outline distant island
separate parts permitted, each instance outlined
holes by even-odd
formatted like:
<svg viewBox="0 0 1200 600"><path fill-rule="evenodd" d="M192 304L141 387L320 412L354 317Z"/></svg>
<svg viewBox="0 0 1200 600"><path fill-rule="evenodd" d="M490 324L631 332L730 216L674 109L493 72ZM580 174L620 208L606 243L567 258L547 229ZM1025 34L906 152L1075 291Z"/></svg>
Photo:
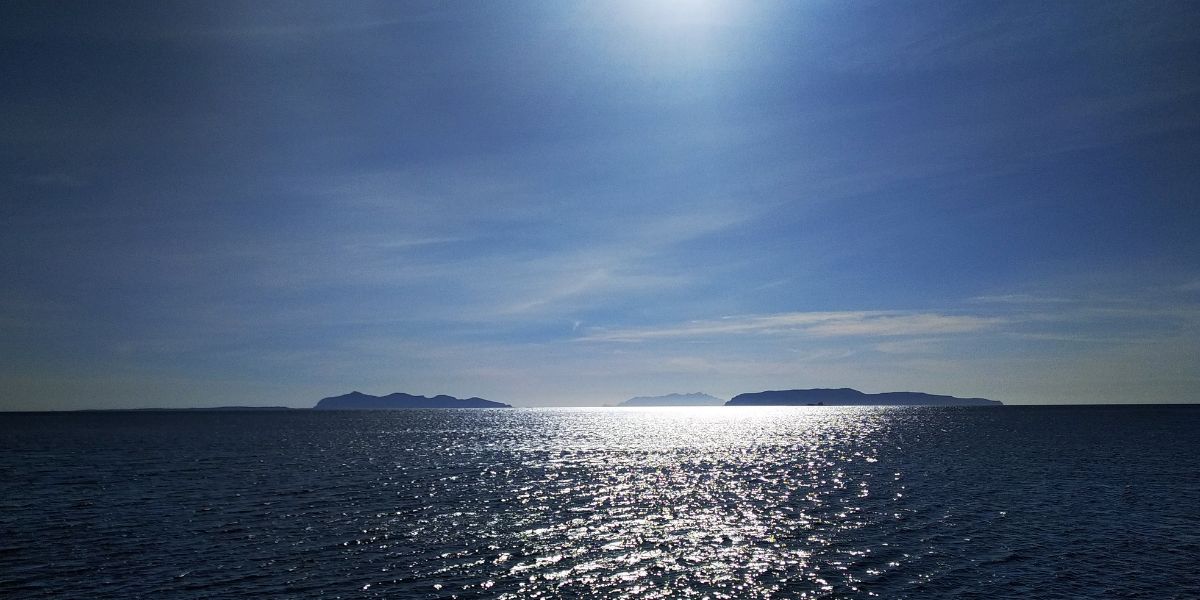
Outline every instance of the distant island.
<svg viewBox="0 0 1200 600"><path fill-rule="evenodd" d="M642 396L631 398L620 403L616 406L627 407L666 406L719 406L725 404L723 400L704 393L681 394L675 393L657 396Z"/></svg>
<svg viewBox="0 0 1200 600"><path fill-rule="evenodd" d="M314 410L367 410L421 408L512 408L509 404L491 401L475 397L465 399L461 399L446 395L438 395L433 397L419 396L402 393L394 393L384 396L375 396L355 391L348 394L322 399L314 406Z"/></svg>
<svg viewBox="0 0 1200 600"><path fill-rule="evenodd" d="M980 398L964 398L915 392L890 392L869 394L850 388L836 389L803 389L772 391L739 394L726 403L726 406L854 406L1001 406L1002 402Z"/></svg>
<svg viewBox="0 0 1200 600"><path fill-rule="evenodd" d="M183 408L177 409L141 409L144 410L173 410L196 411L210 411L219 412L242 411L281 411L294 410L285 406L242 406L196 407Z"/></svg>
<svg viewBox="0 0 1200 600"><path fill-rule="evenodd" d="M295 409L284 406L240 406L193 407L153 407L131 408L97 409L81 409L63 412L241 412L264 411L287 411Z"/></svg>

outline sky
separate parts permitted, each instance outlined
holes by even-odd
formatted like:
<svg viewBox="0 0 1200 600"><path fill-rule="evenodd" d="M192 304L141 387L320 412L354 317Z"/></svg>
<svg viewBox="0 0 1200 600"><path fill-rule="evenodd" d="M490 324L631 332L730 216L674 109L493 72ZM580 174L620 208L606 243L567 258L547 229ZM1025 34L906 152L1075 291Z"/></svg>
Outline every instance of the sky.
<svg viewBox="0 0 1200 600"><path fill-rule="evenodd" d="M1200 6L1186 2L756 2L669 0L658 2L4 2L0 12L0 410L311 404L348 391L477 396L521 406L606 404L633 396L702 391L721 397L770 389L853 387L869 392L904 390L993 398L1010 404L1200 402Z"/></svg>

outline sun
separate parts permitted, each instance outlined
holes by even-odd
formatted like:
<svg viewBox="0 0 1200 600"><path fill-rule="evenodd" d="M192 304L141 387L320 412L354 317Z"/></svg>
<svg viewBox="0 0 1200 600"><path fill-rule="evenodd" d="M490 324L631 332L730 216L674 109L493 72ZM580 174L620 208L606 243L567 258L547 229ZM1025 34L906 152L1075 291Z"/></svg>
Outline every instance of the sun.
<svg viewBox="0 0 1200 600"><path fill-rule="evenodd" d="M707 29L720 24L727 18L731 3L727 0L657 0L653 1L627 2L624 6L636 24L647 29L663 31L692 32Z"/></svg>

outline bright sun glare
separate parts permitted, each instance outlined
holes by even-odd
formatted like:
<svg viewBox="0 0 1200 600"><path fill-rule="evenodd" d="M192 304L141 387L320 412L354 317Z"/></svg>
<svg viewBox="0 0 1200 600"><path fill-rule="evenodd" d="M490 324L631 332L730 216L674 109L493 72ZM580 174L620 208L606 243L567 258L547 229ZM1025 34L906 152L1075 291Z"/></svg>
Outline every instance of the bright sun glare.
<svg viewBox="0 0 1200 600"><path fill-rule="evenodd" d="M717 24L726 16L730 4L725 0L659 0L651 1L629 2L625 4L626 11L632 15L634 22L649 29L658 30L687 32L707 28Z"/></svg>

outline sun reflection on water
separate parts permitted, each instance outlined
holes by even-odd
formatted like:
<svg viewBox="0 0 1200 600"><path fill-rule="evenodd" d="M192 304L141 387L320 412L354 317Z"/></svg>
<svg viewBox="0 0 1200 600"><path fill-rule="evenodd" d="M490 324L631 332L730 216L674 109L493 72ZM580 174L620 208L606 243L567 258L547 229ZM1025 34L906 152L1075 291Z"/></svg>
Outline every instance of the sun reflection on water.
<svg viewBox="0 0 1200 600"><path fill-rule="evenodd" d="M519 536L527 559L510 566L509 575L533 574L505 597L512 598L575 593L586 595L609 589L620 597L706 596L713 598L769 598L782 590L811 592L832 591L831 579L845 580L851 564L868 556L872 548L838 548L845 556L814 559L847 533L866 525L862 503L868 500L876 449L869 441L883 425L873 411L850 409L675 407L624 409L578 409L578 419L560 418L550 438L530 444L514 439L515 448L529 453L522 467L541 475L514 499L528 508Z"/></svg>

